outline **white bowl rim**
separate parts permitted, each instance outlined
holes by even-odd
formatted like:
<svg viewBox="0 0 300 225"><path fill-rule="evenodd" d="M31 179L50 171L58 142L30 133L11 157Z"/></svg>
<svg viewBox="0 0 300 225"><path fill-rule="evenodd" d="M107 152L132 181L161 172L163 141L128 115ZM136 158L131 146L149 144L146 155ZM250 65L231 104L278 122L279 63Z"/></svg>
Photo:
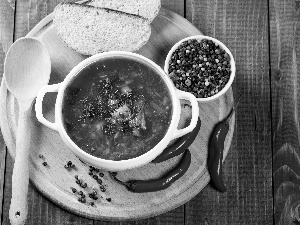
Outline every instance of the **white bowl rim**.
<svg viewBox="0 0 300 225"><path fill-rule="evenodd" d="M195 36L190 36L183 39L182 39L175 44L173 46L168 53L166 59L165 58L164 70L167 75L170 73L168 73L169 63L170 59L174 51L185 41L195 39L195 40L199 40L206 39L211 40L221 46L221 48L225 50L229 55L231 59L230 61L231 67L231 72L230 77L228 81L221 91L214 95L206 98L196 98L198 102L207 102L215 100L227 92L231 86L234 80L236 73L236 65L235 60L231 52L226 46L226 45L217 39L209 36L201 35L193 35Z"/></svg>
<svg viewBox="0 0 300 225"><path fill-rule="evenodd" d="M178 107L180 107L179 100L177 102L177 98L176 89L173 83L169 78L162 68L155 63L151 60L141 55L135 53L122 51L110 51L97 54L86 59L81 62L72 69L64 80L61 84L58 92L55 110L56 110L55 115L56 119L61 125L58 131L67 141L68 143L72 145L72 151L81 158L86 162L93 161L93 164L96 164L100 166L105 164L104 168L112 167L110 169L115 171L133 168L148 163L160 154L167 145L163 143L169 143L170 140L172 140L172 130L177 127L177 120L179 120ZM149 64L161 75L164 82L167 87L170 94L173 107L169 126L166 132L164 137L153 148L141 155L137 157L124 160L113 160L105 159L91 155L80 148L73 142L67 133L62 125L63 124L61 112L62 112L62 103L64 91L74 76L75 76L85 67L101 58L109 57L112 56L127 56L140 59ZM165 146L162 148L158 146Z"/></svg>

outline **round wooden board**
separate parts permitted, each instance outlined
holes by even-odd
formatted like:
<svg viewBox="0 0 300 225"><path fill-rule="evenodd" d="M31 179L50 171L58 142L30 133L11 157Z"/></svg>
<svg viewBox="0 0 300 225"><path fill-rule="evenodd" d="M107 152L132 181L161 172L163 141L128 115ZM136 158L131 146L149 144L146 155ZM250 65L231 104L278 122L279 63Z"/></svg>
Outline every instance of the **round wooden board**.
<svg viewBox="0 0 300 225"><path fill-rule="evenodd" d="M58 133L44 126L37 121L34 109L32 110L30 162L30 178L32 183L47 197L60 206L72 212L89 218L113 220L139 219L154 216L173 209L187 202L200 192L210 180L206 167L207 155L207 147L210 134L214 125L229 113L233 101L232 88L224 96L214 102L206 103L199 103L200 115L202 126L195 141L190 147L192 155L192 162L186 174L167 189L159 192L138 194L129 192L125 187L120 185L110 178L107 172L103 171L104 175L102 179L106 189L105 193L101 192L97 183L89 174L89 166L81 162L66 146L61 139ZM201 34L202 33L184 18L162 7L159 14L152 24L152 33L149 42L137 52L149 58L162 67L169 49L179 40L191 35ZM44 43L51 54L52 68L50 84L61 82L72 68L87 57L78 54L65 46L65 45L54 32L51 13L37 25L27 36L36 37ZM1 130L11 155L15 156L15 137L17 126L18 108L14 98L7 89L4 80L2 80L0 94L1 103L0 108L1 115L0 120ZM119 172L118 177L123 180L157 178L175 166L182 156L178 156L174 158L159 164L148 164L142 167L125 171ZM73 193L70 187L74 187L78 190L82 190L90 201L88 194L94 186L101 197L96 201L94 206L78 202L78 195ZM50 121L54 121L54 106L56 95L52 93L47 95L44 100L44 114ZM235 116L230 121L230 129L225 142L224 160L228 152L233 135ZM77 175L89 185L84 190L75 183L74 175ZM182 107L181 120L179 124L183 124L189 113L188 107ZM70 159L76 166L76 170L67 171L64 166ZM44 161L48 162L48 166L43 166ZM111 202L107 201L106 198L111 198ZM39 158L42 153L44 159Z"/></svg>

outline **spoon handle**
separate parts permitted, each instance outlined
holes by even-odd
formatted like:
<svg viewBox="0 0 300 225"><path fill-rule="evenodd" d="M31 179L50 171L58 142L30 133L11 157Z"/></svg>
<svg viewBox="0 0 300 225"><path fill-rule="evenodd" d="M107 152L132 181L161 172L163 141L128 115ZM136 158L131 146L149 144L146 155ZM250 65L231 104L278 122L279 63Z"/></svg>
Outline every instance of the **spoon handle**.
<svg viewBox="0 0 300 225"><path fill-rule="evenodd" d="M16 137L16 153L14 166L13 170L12 181L12 194L11 203L10 207L9 214L10 221L12 225L18 225L25 224L27 216L28 211L27 198L29 178L29 168L28 164L29 158L30 136L30 123L29 123L31 112L30 108L26 110L19 109L18 127Z"/></svg>

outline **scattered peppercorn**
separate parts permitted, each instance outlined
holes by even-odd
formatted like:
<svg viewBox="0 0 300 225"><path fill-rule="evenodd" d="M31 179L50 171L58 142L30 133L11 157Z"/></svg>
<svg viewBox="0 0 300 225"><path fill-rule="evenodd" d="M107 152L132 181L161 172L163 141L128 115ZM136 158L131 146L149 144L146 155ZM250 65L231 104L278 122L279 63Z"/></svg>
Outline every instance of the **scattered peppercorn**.
<svg viewBox="0 0 300 225"><path fill-rule="evenodd" d="M44 159L44 156L41 154L39 154L39 158L42 159Z"/></svg>
<svg viewBox="0 0 300 225"><path fill-rule="evenodd" d="M82 188L86 188L87 187L87 183L82 183L81 186Z"/></svg>
<svg viewBox="0 0 300 225"><path fill-rule="evenodd" d="M81 191L78 192L79 195L83 195L83 192Z"/></svg>
<svg viewBox="0 0 300 225"><path fill-rule="evenodd" d="M111 202L111 198L107 198L105 199L109 202Z"/></svg>
<svg viewBox="0 0 300 225"><path fill-rule="evenodd" d="M90 198L92 198L96 195L93 195L91 192L89 195Z"/></svg>
<svg viewBox="0 0 300 225"><path fill-rule="evenodd" d="M86 188L87 187L87 183L81 183L81 185L79 185L83 188Z"/></svg>
<svg viewBox="0 0 300 225"><path fill-rule="evenodd" d="M49 164L47 162L43 162L43 164L45 167Z"/></svg>
<svg viewBox="0 0 300 225"><path fill-rule="evenodd" d="M106 191L105 187L102 185L101 184L100 189L103 193L104 192Z"/></svg>
<svg viewBox="0 0 300 225"><path fill-rule="evenodd" d="M231 72L230 55L216 43L211 40L206 39L200 40L193 39L182 42L180 46L175 50L171 56L168 72L176 88L185 91L187 91L193 94L198 98L206 98L214 95L223 89L229 80Z"/></svg>
<svg viewBox="0 0 300 225"><path fill-rule="evenodd" d="M78 201L82 203L86 203L86 199L81 197L77 199L79 200Z"/></svg>
<svg viewBox="0 0 300 225"><path fill-rule="evenodd" d="M64 168L68 170L69 171L72 169L76 169L75 165L71 162L73 161L68 161L66 165L64 165Z"/></svg>
<svg viewBox="0 0 300 225"><path fill-rule="evenodd" d="M80 180L76 180L76 183L79 185L81 185L81 181Z"/></svg>
<svg viewBox="0 0 300 225"><path fill-rule="evenodd" d="M89 197L94 200L97 200L98 199L97 192L98 191L94 190L90 193L89 192Z"/></svg>
<svg viewBox="0 0 300 225"><path fill-rule="evenodd" d="M75 188L71 187L72 192L74 193L78 192L77 191Z"/></svg>
<svg viewBox="0 0 300 225"><path fill-rule="evenodd" d="M94 206L95 203L94 202L90 202L90 205L93 206Z"/></svg>
<svg viewBox="0 0 300 225"><path fill-rule="evenodd" d="M69 171L72 169L68 166L66 165L63 167Z"/></svg>

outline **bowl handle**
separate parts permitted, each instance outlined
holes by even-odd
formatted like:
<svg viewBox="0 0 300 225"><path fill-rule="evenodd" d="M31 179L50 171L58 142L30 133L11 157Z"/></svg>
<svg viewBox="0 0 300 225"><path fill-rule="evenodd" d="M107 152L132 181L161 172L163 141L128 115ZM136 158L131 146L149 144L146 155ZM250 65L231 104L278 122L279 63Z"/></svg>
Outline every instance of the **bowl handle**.
<svg viewBox="0 0 300 225"><path fill-rule="evenodd" d="M199 115L199 110L198 103L196 98L193 94L176 89L177 95L179 99L184 99L190 101L192 110L192 117L189 126L186 127L182 129L177 129L175 130L173 135L173 139L178 138L192 131L195 127L196 126Z"/></svg>
<svg viewBox="0 0 300 225"><path fill-rule="evenodd" d="M46 126L56 131L58 131L57 124L49 121L43 117L42 107L43 99L44 97L47 92L58 92L58 91L60 84L59 82L58 84L48 85L45 86L40 89L37 96L35 106L36 116L39 122L40 122Z"/></svg>

